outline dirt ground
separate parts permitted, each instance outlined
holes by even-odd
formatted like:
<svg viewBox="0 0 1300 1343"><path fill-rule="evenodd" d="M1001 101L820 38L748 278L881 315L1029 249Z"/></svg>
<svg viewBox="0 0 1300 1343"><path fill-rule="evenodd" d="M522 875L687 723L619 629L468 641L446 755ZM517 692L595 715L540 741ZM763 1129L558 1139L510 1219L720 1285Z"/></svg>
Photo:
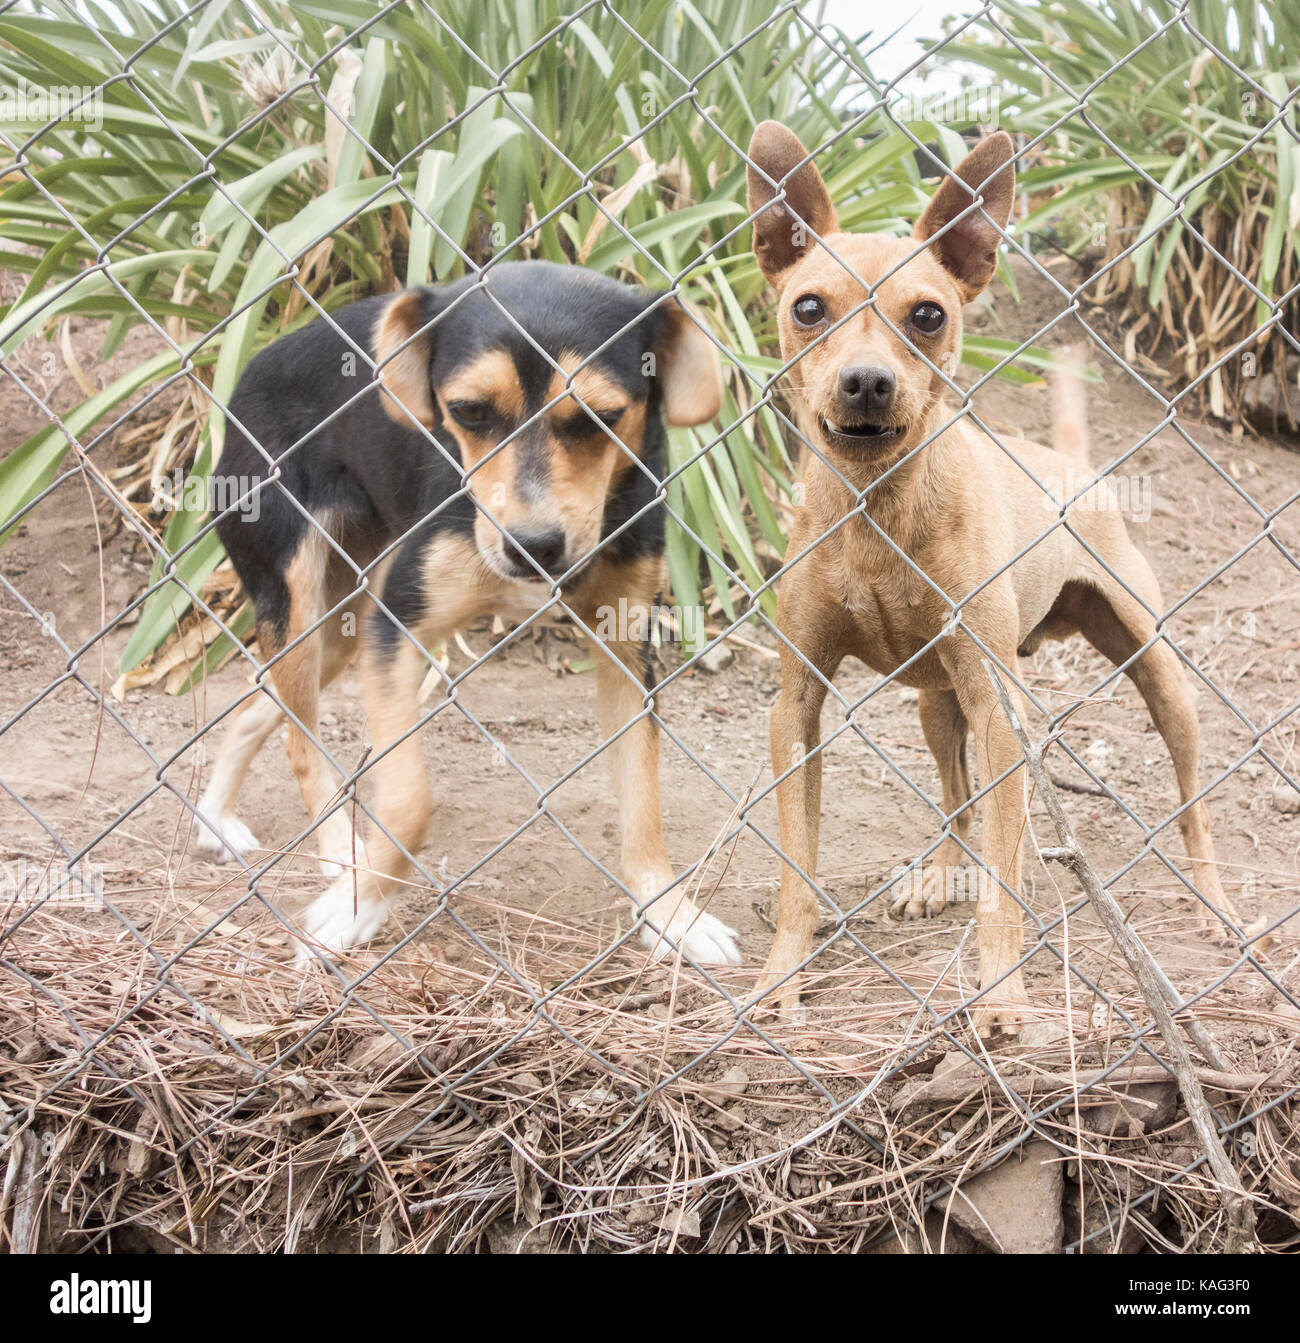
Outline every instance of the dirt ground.
<svg viewBox="0 0 1300 1343"><path fill-rule="evenodd" d="M66 658L26 608L53 615L60 639L77 649L141 590L148 557L125 531L99 552L86 484L71 479L0 549L0 571L22 598L0 589L0 858L44 864L56 853L52 835L105 871L106 894L138 927L202 933L243 900L233 921L287 977L288 937L236 868L212 866L191 849L184 810L157 775L196 799L204 760L191 741L248 682L248 667L232 662L191 696L131 690L106 713L65 672ZM1209 802L1226 887L1246 917L1278 918L1300 907L1300 803L1269 760L1300 776L1295 713L1300 685L1300 509L1292 502L1300 473L1297 446L1192 420L1183 424L1209 461L1169 429L1141 448L1123 470L1151 487L1150 516L1131 525L1173 604L1168 631L1204 679L1197 685L1205 779L1219 778ZM459 886L446 913L398 956L427 959L430 940L446 961L491 966L468 928L527 981L546 988L573 968L577 947L608 946L628 925L624 899L551 820L559 821L601 862L617 867L618 841L607 762L597 758L553 792L539 817L535 789L496 750L496 741L545 789L599 745L592 674L563 669L586 656L578 644L518 639L463 684L459 700L495 740L453 707L424 733L439 806L422 861L442 881L453 881L533 817L533 824ZM756 777L767 786L767 713L779 686L772 634L754 624L724 671L686 670L658 699L666 726L661 782L670 855L680 868L705 854ZM865 703L858 720L888 764L847 733L827 751L820 874L830 896L847 911L935 840L933 810L900 775L937 801L938 777L921 735L913 692L888 686ZM878 961L841 936L819 956L806 1028L830 1027L852 1003L902 1030L916 1009L902 984L923 995L943 976L936 1002L953 1002L974 982L974 949L962 915L906 925L889 921L884 898L855 914L848 929ZM1072 717L1067 737L1123 802L1069 790L1064 801L1084 845L1106 876L1125 867L1177 803L1168 759L1134 688L1125 680ZM1148 854L1119 880L1116 893L1183 989L1213 984L1239 956L1196 932L1193 903L1160 859ZM708 906L741 934L745 965L715 973L717 983L738 996L751 988L768 947L779 872L773 852L753 830L778 839L774 800L756 805ZM1094 463L1119 455L1162 419L1161 407L1136 381L1112 369L1088 392ZM307 821L283 751L273 739L256 763L238 810L267 847L289 844ZM1030 684L1057 706L1088 695L1112 669L1078 639L1046 647L1027 665ZM978 395L977 409L995 429L1035 438L1047 433L1049 394L996 381ZM350 671L326 693L323 740L341 761L359 761L365 741L357 675ZM972 313L974 329L1028 337L1057 309L1049 288L1026 278L1020 307L999 292L995 315ZM1071 960L1109 992L1131 995L1131 981L1090 919L1071 918ZM1280 1001L1266 979L1246 965L1213 995L1224 1021ZM302 857L278 868L262 889L291 916L322 888L312 862ZM1066 1008L1060 956L1043 945L1028 973L1040 1014L1060 1021ZM396 904L397 919L353 965L359 971L437 904L429 885L416 881ZM120 628L80 652L78 674L107 692L130 629ZM1046 925L1076 896L1063 879L1030 861L1033 913ZM41 422L12 383L0 390L10 448ZM1281 928L1268 964L1295 994L1298 925ZM1077 1029L1104 1033L1090 988L1072 981ZM868 694L879 678L855 663L836 682L850 699ZM1156 840L1174 867L1188 871L1175 825ZM1240 1038L1240 1048L1277 1058L1278 1035ZM463 632L476 657L495 641L487 626ZM1052 769L1068 786L1086 780L1060 755ZM225 985L210 988L213 1010L238 1010ZM65 374L47 387L56 405L74 391ZM101 918L98 914L64 919L61 936ZM1039 842L1053 842L1040 806L1033 810ZM468 665L463 651L451 648L453 675ZM632 947L611 964L641 967ZM671 971L641 969L653 985Z"/></svg>

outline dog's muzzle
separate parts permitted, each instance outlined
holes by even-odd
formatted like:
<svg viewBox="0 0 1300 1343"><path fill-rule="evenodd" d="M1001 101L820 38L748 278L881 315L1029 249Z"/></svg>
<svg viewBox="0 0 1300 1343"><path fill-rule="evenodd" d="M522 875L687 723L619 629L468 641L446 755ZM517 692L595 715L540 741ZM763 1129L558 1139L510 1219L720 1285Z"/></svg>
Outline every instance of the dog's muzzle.
<svg viewBox="0 0 1300 1343"><path fill-rule="evenodd" d="M895 422L894 409L897 387L895 375L890 369L879 366L849 365L841 369L837 381L835 416L822 416L819 426L828 443L849 452L870 454L897 441L904 430Z"/></svg>
<svg viewBox="0 0 1300 1343"><path fill-rule="evenodd" d="M847 423L822 417L819 422L819 427L828 444L838 450L860 455L872 455L898 442L905 432L905 427L901 425L868 421Z"/></svg>

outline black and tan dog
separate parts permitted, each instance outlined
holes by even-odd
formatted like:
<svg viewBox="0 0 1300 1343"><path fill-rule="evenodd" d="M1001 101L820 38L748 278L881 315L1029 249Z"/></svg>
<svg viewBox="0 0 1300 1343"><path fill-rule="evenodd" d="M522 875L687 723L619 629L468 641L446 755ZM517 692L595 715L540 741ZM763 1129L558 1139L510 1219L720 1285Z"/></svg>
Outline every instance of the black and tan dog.
<svg viewBox="0 0 1300 1343"><path fill-rule="evenodd" d="M525 261L497 266L486 277L365 300L280 339L251 363L232 398L228 438L217 472L229 496L260 489L260 508L224 514L218 532L256 608L258 645L276 694L257 692L237 711L198 807L196 844L219 857L245 852L257 843L233 812L237 791L256 751L288 710L288 755L315 828L322 868L335 882L307 911L302 927L319 946L335 951L370 939L384 922L385 903L423 842L433 806L416 727L418 691L431 665L425 650L485 612L522 620L562 591L564 603L593 632L600 608L649 611L661 588L665 516L656 503L664 470L664 426L707 422L720 408L721 374L715 347L681 303L573 268ZM630 637L595 643L600 719L614 764L626 881L644 915L643 937L661 955L673 943L700 962L737 962L735 934L675 889L661 829L657 730L646 708L651 678L641 619ZM319 693L356 652L361 656L379 826L360 844L339 801L343 778L316 744Z"/></svg>
<svg viewBox="0 0 1300 1343"><path fill-rule="evenodd" d="M771 719L771 739L784 855L778 927L763 983L787 1011L799 1000L796 971L811 953L818 898L799 874L815 877L820 805L820 715L829 681L846 655L918 689L922 730L938 764L949 830L918 895L899 899L895 912L911 917L935 912L945 903L945 869L962 865L972 792L965 748L973 729L982 786L983 859L991 875L979 884L977 916L982 1029L1015 1023L1025 999L1019 895L1027 808L1021 753L985 667L989 656L1011 671L1045 639L1081 633L1135 682L1171 754L1182 803L1178 818L1198 888L1209 905L1239 921L1220 884L1206 806L1198 798L1198 720L1177 653L1157 632L1162 597L1151 568L1127 535L1120 508L1103 481L1070 509L1069 526L1051 523L1056 508L1040 483L1089 478L1074 452L1087 441L1080 400L1056 428L1058 451L1015 438L998 443L944 405L945 373L955 369L961 348L962 308L989 284L1013 197L1012 142L1001 132L983 141L938 189L909 238L842 233L822 178L793 133L772 121L757 128L749 150L748 194L759 264L779 295L779 332L801 430L817 451L805 453L803 497L789 541L790 567L780 583L782 690Z"/></svg>

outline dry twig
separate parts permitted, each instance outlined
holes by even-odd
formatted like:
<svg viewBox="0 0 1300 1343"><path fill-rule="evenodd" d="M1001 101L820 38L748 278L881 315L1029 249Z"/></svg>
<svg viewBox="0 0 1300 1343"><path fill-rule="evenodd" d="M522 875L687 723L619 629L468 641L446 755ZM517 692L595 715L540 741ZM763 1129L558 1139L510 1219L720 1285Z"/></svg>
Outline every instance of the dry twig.
<svg viewBox="0 0 1300 1343"><path fill-rule="evenodd" d="M1217 1134L1216 1123L1194 1066L1166 1000L1178 1008L1182 1002L1159 964L1127 921L1120 906L1103 884L1082 850L1042 761L1043 749L1032 744L998 672L986 658L984 665L1056 830L1061 848L1041 851L1041 856L1061 863L1075 875L1136 978L1145 1001L1168 1047L1181 1093L1206 1158L1220 1186L1229 1228L1229 1252L1258 1250L1253 1206ZM1188 1033L1222 1073L1228 1070L1217 1050L1196 1023L1188 1021Z"/></svg>

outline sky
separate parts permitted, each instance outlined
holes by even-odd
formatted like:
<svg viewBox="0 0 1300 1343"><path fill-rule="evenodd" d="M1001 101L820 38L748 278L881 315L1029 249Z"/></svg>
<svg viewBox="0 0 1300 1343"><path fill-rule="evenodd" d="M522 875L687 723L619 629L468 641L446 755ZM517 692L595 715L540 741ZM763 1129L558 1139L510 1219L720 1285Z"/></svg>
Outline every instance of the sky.
<svg viewBox="0 0 1300 1343"><path fill-rule="evenodd" d="M884 46L871 57L870 64L873 75L884 80L894 78L921 55L920 38L934 36L941 32L944 18L956 15L966 16L983 8L977 0L899 0L895 4L865 3L860 0L824 0L825 20L853 34L872 27L872 39L866 44L868 49L889 37ZM818 14L821 0L808 0L804 12L814 18Z"/></svg>

